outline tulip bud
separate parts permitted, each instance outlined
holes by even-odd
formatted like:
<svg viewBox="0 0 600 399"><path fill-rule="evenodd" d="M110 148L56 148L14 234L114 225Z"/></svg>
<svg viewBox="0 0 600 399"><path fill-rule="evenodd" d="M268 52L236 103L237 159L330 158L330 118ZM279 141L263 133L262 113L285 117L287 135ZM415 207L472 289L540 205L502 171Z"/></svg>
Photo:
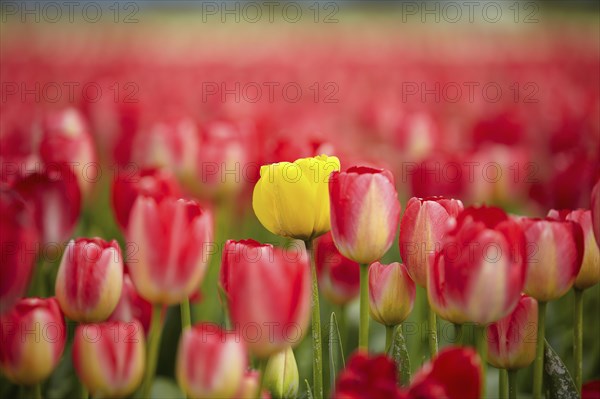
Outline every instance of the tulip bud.
<svg viewBox="0 0 600 399"><path fill-rule="evenodd" d="M341 255L335 246L331 233L329 232L320 237L316 242L315 249L315 259L318 275L320 292L332 303L338 305L343 305L348 303L358 296L360 288L360 273L359 264Z"/></svg>
<svg viewBox="0 0 600 399"><path fill-rule="evenodd" d="M425 287L427 282L427 273L428 265L432 263L434 259L433 254L441 249L441 241L448 227L449 218L455 218L464 208L461 201L442 197L433 197L421 198L413 197L409 201L401 221L399 242L401 257L411 277L418 285Z"/></svg>
<svg viewBox="0 0 600 399"><path fill-rule="evenodd" d="M145 342L143 329L139 321L127 322L116 321L97 324L84 324L77 326L73 344L73 365L80 380L94 397L111 397L118 398L125 397L133 393L140 384L143 378L145 359Z"/></svg>
<svg viewBox="0 0 600 399"><path fill-rule="evenodd" d="M45 116L42 126L42 135L39 149L40 157L46 165L54 165L63 164L73 168L77 183L82 194L87 195L93 189L92 185L101 172L97 163L93 139L83 115L76 108L68 108L62 110L50 112Z"/></svg>
<svg viewBox="0 0 600 399"><path fill-rule="evenodd" d="M122 228L126 230L129 220L130 213L137 197L141 195L152 197L160 201L167 197L173 196L178 197L181 191L174 176L165 170L155 169L144 169L133 174L127 170L119 170L113 183L112 192L112 202L116 220Z"/></svg>
<svg viewBox="0 0 600 399"><path fill-rule="evenodd" d="M310 287L308 259L304 248L297 252L291 250L287 251L268 244L261 244L253 240L245 240L237 242L228 240L223 252L220 281L227 296L231 319L235 328L241 332L241 338L245 340L250 351L253 355L263 358L267 357L288 347L297 345L305 333L309 319Z"/></svg>
<svg viewBox="0 0 600 399"><path fill-rule="evenodd" d="M35 264L39 236L33 220L33 215L29 208L19 195L13 190L0 188L0 234L1 250L0 273L0 314L3 314L12 308L25 293Z"/></svg>
<svg viewBox="0 0 600 399"><path fill-rule="evenodd" d="M76 178L69 169L61 169L53 172L34 173L18 180L14 185L15 190L20 194L31 207L33 212L35 223L39 232L42 243L64 243L71 235L79 217L81 197Z"/></svg>
<svg viewBox="0 0 600 399"><path fill-rule="evenodd" d="M117 321L130 322L137 320L141 323L145 332L149 331L152 312L152 304L141 297L137 292L128 274L123 275L123 283L121 295L118 303L113 312L108 319L110 321Z"/></svg>
<svg viewBox="0 0 600 399"><path fill-rule="evenodd" d="M261 167L259 180L254 187L253 198L253 208L257 217L266 229L277 235L304 240L310 240L323 234L331 229L330 219L328 183L330 174L340 169L339 158L322 155L318 157L298 159L292 163L286 162L281 162Z"/></svg>
<svg viewBox="0 0 600 399"><path fill-rule="evenodd" d="M581 227L583 232L584 250L581 268L574 283L574 287L581 290L584 290L596 284L600 281L600 249L595 241L592 223L592 214L590 210L579 209L571 211L561 211L551 210L548 215L549 218L560 220L567 220L575 222Z"/></svg>
<svg viewBox="0 0 600 399"><path fill-rule="evenodd" d="M245 370L247 365L246 352L243 345L235 334L221 330L218 326L210 324L198 324L184 330L180 339L176 363L176 374L179 385L188 396L194 398L233 398L244 377Z"/></svg>
<svg viewBox="0 0 600 399"><path fill-rule="evenodd" d="M350 259L362 264L369 264L381 258L391 246L395 236L398 225L401 207L398 201L392 174L386 170L363 167L353 167L344 172L334 172L331 177L329 185L329 191L331 199L331 223L333 239L340 253Z"/></svg>
<svg viewBox="0 0 600 399"><path fill-rule="evenodd" d="M488 360L494 367L512 370L526 367L534 361L536 349L536 341L534 338L537 331L538 315L538 306L537 302L534 298L522 295L520 300L513 312L504 318L488 326L487 330Z"/></svg>
<svg viewBox="0 0 600 399"><path fill-rule="evenodd" d="M50 375L58 363L62 355L66 340L66 326L62 312L55 298L26 298L19 301L12 310L0 317L1 332L0 337L0 368L7 378L15 383L25 385L32 385L42 382Z"/></svg>
<svg viewBox="0 0 600 399"><path fill-rule="evenodd" d="M265 387L270 391L274 398L296 398L298 394L299 384L299 375L297 365L292 348L288 348L271 356L268 361L265 371L264 382Z"/></svg>
<svg viewBox="0 0 600 399"><path fill-rule="evenodd" d="M524 292L538 300L545 302L560 298L571 288L581 268L583 253L583 233L581 228L577 223L570 221L559 221L551 219L534 219L524 218L520 222L523 227L528 245L532 248L527 255L527 274Z"/></svg>
<svg viewBox="0 0 600 399"><path fill-rule="evenodd" d="M415 284L410 277L406 268L403 264L396 262L386 265L376 262L369 266L369 307L371 317L378 322L387 326L394 326L403 322L409 315L413 307L415 296Z"/></svg>
<svg viewBox="0 0 600 399"><path fill-rule="evenodd" d="M517 303L524 285L526 269L525 241L523 232L518 223L508 217L504 211L495 207L469 207L459 214L454 228L447 232L442 242L442 250L437 253L428 275L427 291L431 306L442 318L455 323L473 322L485 325L505 317L513 310Z"/></svg>
<svg viewBox="0 0 600 399"><path fill-rule="evenodd" d="M123 276L123 264L121 252L117 242L113 239L110 243L98 238L81 238L70 241L63 255L56 279L55 292L61 307L66 316L75 321L84 323L105 321L114 310L121 295Z"/></svg>
<svg viewBox="0 0 600 399"><path fill-rule="evenodd" d="M153 198L141 195L136 200L131 212L127 237L129 241L135 244L138 251L128 265L131 278L137 290L143 298L153 303L176 304L187 298L198 289L205 273L208 261L207 251L212 240L213 223L211 214L194 201L169 197L159 201Z"/></svg>
<svg viewBox="0 0 600 399"><path fill-rule="evenodd" d="M593 188L590 200L590 205L592 216L592 221L594 236L598 247L600 247L600 181L599 179Z"/></svg>

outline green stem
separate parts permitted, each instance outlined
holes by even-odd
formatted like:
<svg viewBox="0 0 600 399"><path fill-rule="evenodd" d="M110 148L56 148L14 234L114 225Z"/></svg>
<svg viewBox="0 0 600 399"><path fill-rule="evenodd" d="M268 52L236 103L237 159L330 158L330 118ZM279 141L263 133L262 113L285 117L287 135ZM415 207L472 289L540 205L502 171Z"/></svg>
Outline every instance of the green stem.
<svg viewBox="0 0 600 399"><path fill-rule="evenodd" d="M161 322L162 305L158 304L154 304L153 307L152 316L147 345L147 360L144 378L142 385L142 398L149 398L153 379L156 371L156 369L159 351L159 347L162 330L162 320Z"/></svg>
<svg viewBox="0 0 600 399"><path fill-rule="evenodd" d="M189 298L186 298L180 305L181 315L182 333L186 328L191 327L191 314Z"/></svg>
<svg viewBox="0 0 600 399"><path fill-rule="evenodd" d="M321 332L320 309L319 300L318 281L314 256L312 249L313 249L313 242L309 240L304 242L310 261L312 284L312 328L313 350L313 393L315 399L323 399L322 364L322 353Z"/></svg>
<svg viewBox="0 0 600 399"><path fill-rule="evenodd" d="M266 367L268 363L268 358L264 358L266 359L260 359L258 362L259 370L260 374L259 379L259 385L255 398L258 399L262 398L262 392L264 387Z"/></svg>
<svg viewBox="0 0 600 399"><path fill-rule="evenodd" d="M393 357L396 362L398 369L398 380L401 387L408 387L410 384L411 374L411 370L409 354L406 345L406 341L403 334L403 325L399 324L396 328L392 352Z"/></svg>
<svg viewBox="0 0 600 399"><path fill-rule="evenodd" d="M395 326L389 326L385 325L386 330L386 334L385 349L385 353L388 354L393 342Z"/></svg>
<svg viewBox="0 0 600 399"><path fill-rule="evenodd" d="M346 311L346 304L339 306L338 318L337 320L340 333L341 345L343 352L347 351L346 350L347 344L347 333L346 328L347 330ZM343 353L343 354L345 358L345 353Z"/></svg>
<svg viewBox="0 0 600 399"><path fill-rule="evenodd" d="M463 330L463 325L461 324L456 324L455 322L454 326L455 334L455 345L462 346L464 345L463 338L464 331Z"/></svg>
<svg viewBox="0 0 600 399"><path fill-rule="evenodd" d="M509 370L507 371L508 375L508 398L511 399L516 399L517 397L517 369L512 369L514 370Z"/></svg>
<svg viewBox="0 0 600 399"><path fill-rule="evenodd" d="M574 290L575 298L574 321L574 329L573 346L575 374L575 384L579 392L581 393L582 381L582 355L583 333L583 295L584 291L576 288Z"/></svg>
<svg viewBox="0 0 600 399"><path fill-rule="evenodd" d="M428 336L429 344L430 358L434 358L438 351L438 347L437 324L437 315L429 305L427 301L428 313Z"/></svg>
<svg viewBox="0 0 600 399"><path fill-rule="evenodd" d="M368 352L369 326L369 291L368 272L369 266L366 264L360 264L360 313L359 336L359 349Z"/></svg>
<svg viewBox="0 0 600 399"><path fill-rule="evenodd" d="M545 322L546 302L538 301L538 324L536 348L536 354L534 366L533 381L533 399L542 399L543 372L544 354L545 330Z"/></svg>
<svg viewBox="0 0 600 399"><path fill-rule="evenodd" d="M476 343L477 351L481 359L481 391L482 389L481 397L485 399L486 391L486 380L487 358L487 340L486 327L484 326L478 325L475 327L476 337Z"/></svg>
<svg viewBox="0 0 600 399"><path fill-rule="evenodd" d="M502 399L507 399L508 397L508 373L506 369L499 369L499 398Z"/></svg>
<svg viewBox="0 0 600 399"><path fill-rule="evenodd" d="M33 385L33 394L35 399L42 399L42 395L41 391L42 391L41 387L41 383L40 383ZM87 396L85 396L84 399L87 399Z"/></svg>

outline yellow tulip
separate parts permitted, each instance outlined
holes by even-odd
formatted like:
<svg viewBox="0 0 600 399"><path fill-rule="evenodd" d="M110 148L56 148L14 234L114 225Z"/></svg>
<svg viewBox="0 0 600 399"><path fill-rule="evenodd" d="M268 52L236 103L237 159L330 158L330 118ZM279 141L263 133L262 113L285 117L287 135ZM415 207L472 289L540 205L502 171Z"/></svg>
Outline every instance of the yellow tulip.
<svg viewBox="0 0 600 399"><path fill-rule="evenodd" d="M298 159L292 163L288 162L282 162L262 166L260 172L260 178L255 186L253 194L253 208L257 217L264 227L273 233L281 236L304 240L311 240L329 231L330 227L330 209L328 185L329 177L332 172L340 170L339 158L321 155L316 157Z"/></svg>

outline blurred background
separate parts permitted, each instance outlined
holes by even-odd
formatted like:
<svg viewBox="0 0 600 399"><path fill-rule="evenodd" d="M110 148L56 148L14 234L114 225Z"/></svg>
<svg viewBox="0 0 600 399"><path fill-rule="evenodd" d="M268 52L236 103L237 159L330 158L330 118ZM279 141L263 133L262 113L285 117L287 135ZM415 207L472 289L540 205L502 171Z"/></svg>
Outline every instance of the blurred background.
<svg viewBox="0 0 600 399"><path fill-rule="evenodd" d="M123 248L127 247L117 226L109 199L112 179L135 175L145 168L164 168L175 174L188 193L216 211L216 240L249 238L286 245L258 224L251 207L251 193L260 165L324 153L339 156L343 169L359 163L392 169L403 207L411 196L446 195L462 199L465 204L497 204L516 214L543 216L551 209L588 207L591 188L600 175L600 17L598 2L467 1L389 2L343 1L236 1L2 2L0 17L1 96L0 143L1 181L8 184L59 162L72 164L82 199L81 217L71 236L85 235L119 239ZM584 381L600 377L600 346L596 340L600 325L600 287L596 286L585 295ZM571 322L573 299L571 293L549 305L547 338L568 365L572 363ZM419 291L417 304L405 327L413 369L419 368L426 356L424 293ZM221 255L215 255L194 311L195 318L224 322L215 284ZM172 381L176 342L179 334L178 309L169 311L158 374ZM52 397L68 397L77 386L68 355L48 383ZM309 338L296 351L302 380L311 376L311 354ZM384 328L372 323L372 347L383 350ZM325 339L333 305L321 302ZM443 322L439 328L443 344L454 339L451 327ZM358 306L348 308L348 324L356 334ZM387 254L385 261L400 261L397 244ZM2 394L10 394L15 388L2 379ZM492 393L497 380L491 372L488 383ZM55 256L47 268L54 271L60 258ZM47 146L48 134L57 141ZM520 380L526 386L528 369Z"/></svg>

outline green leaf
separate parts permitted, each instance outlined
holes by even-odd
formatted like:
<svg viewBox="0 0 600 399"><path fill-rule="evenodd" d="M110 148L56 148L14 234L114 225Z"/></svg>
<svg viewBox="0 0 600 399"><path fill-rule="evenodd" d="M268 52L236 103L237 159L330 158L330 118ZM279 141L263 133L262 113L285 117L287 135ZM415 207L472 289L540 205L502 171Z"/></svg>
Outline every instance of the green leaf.
<svg viewBox="0 0 600 399"><path fill-rule="evenodd" d="M337 374L337 372L345 367L345 363L341 338L336 317L335 312L332 312L330 317L329 338L330 379L330 392L334 392Z"/></svg>
<svg viewBox="0 0 600 399"><path fill-rule="evenodd" d="M544 376L548 399L559 399L576 398L580 396L567 368L560 358L552 348L547 341L545 341L544 362Z"/></svg>
<svg viewBox="0 0 600 399"><path fill-rule="evenodd" d="M185 399L185 395L174 381L170 379L162 377L157 377L153 382L151 389L150 398L162 399L166 398L173 399Z"/></svg>
<svg viewBox="0 0 600 399"><path fill-rule="evenodd" d="M313 399L313 396L311 388L309 383L307 379L305 379L305 383L307 388L307 399Z"/></svg>
<svg viewBox="0 0 600 399"><path fill-rule="evenodd" d="M405 340L402 329L402 325L400 325L395 328L394 338L388 354L394 361L397 368L399 386L408 386L410 382L411 374L410 360Z"/></svg>

